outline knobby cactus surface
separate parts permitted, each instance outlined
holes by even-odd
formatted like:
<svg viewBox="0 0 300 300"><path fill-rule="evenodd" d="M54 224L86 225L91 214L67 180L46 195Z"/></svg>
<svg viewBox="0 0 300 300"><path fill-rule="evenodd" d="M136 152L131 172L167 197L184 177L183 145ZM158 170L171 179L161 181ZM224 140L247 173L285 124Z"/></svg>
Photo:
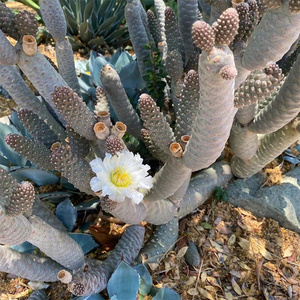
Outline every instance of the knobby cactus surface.
<svg viewBox="0 0 300 300"><path fill-rule="evenodd" d="M19 253L5 246L1 246L0 270L22 276L31 280L50 281L60 280L68 285L69 291L78 296L98 293L105 288L110 277L121 258L131 264L138 257L154 261L175 244L178 232L178 220L190 213L207 199L217 186L224 186L235 176L246 179L258 172L300 137L299 115L300 109L300 56L285 78L277 64L299 37L300 27L299 7L293 0L271 1L260 1L266 12L260 16L257 1L248 0L232 5L231 1L199 1L203 19L199 19L198 0L178 1L178 15L162 1L154 0L156 13L145 11L140 0L127 0L125 15L140 74L145 79L150 72L153 77L153 67L149 62L152 55L149 44L154 43L161 51L161 61L169 75L164 79L163 108L150 90L141 92L137 104L127 95L118 72L110 65L103 66L100 76L102 86L96 89L97 104L86 103L82 100L69 42L65 39L67 27L63 12L57 0L40 0L41 12L46 25L56 41L58 72L34 46L32 52L28 52L26 41L34 41L37 26L30 14L25 12L15 15L1 2L0 11L0 82L19 105L18 117L31 137L13 133L6 135L5 143L42 170L57 171L81 192L98 197L101 208L125 223L131 224L107 260L101 264L96 260L86 259L80 246L68 236L63 225L40 201L29 182L18 182L9 170L0 169L0 244L13 245L28 241L37 246L47 257ZM152 237L143 249L144 228L137 224L146 221L157 226ZM148 148L148 158L132 153L133 141ZM222 153L228 140L234 156L230 163L222 161ZM38 98L28 87L20 73L20 69L40 93ZM151 156L158 168L151 167L144 163ZM17 41L14 47L5 36L9 36ZM258 110L259 103L266 103Z"/></svg>

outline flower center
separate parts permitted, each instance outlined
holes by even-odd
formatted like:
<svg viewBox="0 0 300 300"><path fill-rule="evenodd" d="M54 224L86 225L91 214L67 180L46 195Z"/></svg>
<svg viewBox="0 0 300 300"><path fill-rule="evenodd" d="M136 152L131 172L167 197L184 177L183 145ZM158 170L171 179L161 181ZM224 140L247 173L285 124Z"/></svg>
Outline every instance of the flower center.
<svg viewBox="0 0 300 300"><path fill-rule="evenodd" d="M129 174L128 174L124 168L118 167L111 173L111 181L115 186L120 187L125 187L131 184L131 178Z"/></svg>

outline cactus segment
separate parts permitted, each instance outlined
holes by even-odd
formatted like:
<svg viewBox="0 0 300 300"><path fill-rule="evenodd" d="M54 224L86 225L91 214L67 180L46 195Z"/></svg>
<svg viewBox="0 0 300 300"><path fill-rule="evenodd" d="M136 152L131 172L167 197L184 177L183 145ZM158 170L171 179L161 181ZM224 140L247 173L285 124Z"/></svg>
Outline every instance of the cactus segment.
<svg viewBox="0 0 300 300"><path fill-rule="evenodd" d="M90 151L90 146L89 141L75 132L71 126L67 125L66 130L68 138L68 142L69 142L72 153L76 156L80 158L85 158L88 154Z"/></svg>
<svg viewBox="0 0 300 300"><path fill-rule="evenodd" d="M161 33L158 21L153 12L149 9L147 12L147 14L148 26L151 34L154 40L156 45L160 42L161 42Z"/></svg>
<svg viewBox="0 0 300 300"><path fill-rule="evenodd" d="M169 156L170 155L166 153L162 150L152 141L148 130L144 128L141 131L142 139L152 156L163 162L165 162Z"/></svg>
<svg viewBox="0 0 300 300"><path fill-rule="evenodd" d="M52 170L53 166L50 160L50 156L51 152L45 145L37 141L34 141L26 137L16 134L8 134L5 138L6 143L15 151L26 158L39 167L45 170Z"/></svg>
<svg viewBox="0 0 300 300"><path fill-rule="evenodd" d="M186 192L191 178L192 172L190 172L190 174L179 188L173 195L168 198L170 201L176 205L176 207L180 207L180 204Z"/></svg>
<svg viewBox="0 0 300 300"><path fill-rule="evenodd" d="M65 140L66 136L65 132L61 125L56 121L46 108L34 94L26 84L20 74L15 67L9 66L0 66L0 82L3 86L5 88L21 109L26 109L30 110L44 120L47 124L57 135L60 140Z"/></svg>
<svg viewBox="0 0 300 300"><path fill-rule="evenodd" d="M10 248L6 246L0 246L0 271L5 272L28 279L34 281L42 281L53 282L57 281L57 274L62 268L62 266L48 258L38 256L34 254L25 253L21 253Z"/></svg>
<svg viewBox="0 0 300 300"><path fill-rule="evenodd" d="M40 9L44 23L55 40L59 41L63 41L65 38L67 34L67 25L64 13L63 12L62 8L58 0L40 0L39 3Z"/></svg>
<svg viewBox="0 0 300 300"><path fill-rule="evenodd" d="M191 241L190 240L189 245L187 251L185 254L185 261L186 261L188 265L196 267L200 264L201 260L199 252L197 247L195 243Z"/></svg>
<svg viewBox="0 0 300 300"><path fill-rule="evenodd" d="M1 226L0 237L0 243L2 244L13 245L17 245L27 241L30 235L32 230L30 222L23 215L13 216L8 216L3 209L0 209L0 222Z"/></svg>
<svg viewBox="0 0 300 300"><path fill-rule="evenodd" d="M275 64L269 64L263 71L259 70L253 71L246 79L242 84L235 92L235 107L242 108L251 104L254 104L262 100L276 90L281 83L283 77L281 69Z"/></svg>
<svg viewBox="0 0 300 300"><path fill-rule="evenodd" d="M38 23L33 13L30 12L26 10L24 10L15 15L14 21L16 29L17 29L20 36L22 37L25 35L31 35L35 37L38 31Z"/></svg>
<svg viewBox="0 0 300 300"><path fill-rule="evenodd" d="M145 197L146 201L155 201L168 198L168 197L173 195L183 183L186 179L186 178L190 176L190 169L183 165L182 159L170 156L163 167L160 170L154 177L153 186Z"/></svg>
<svg viewBox="0 0 300 300"><path fill-rule="evenodd" d="M15 19L15 15L4 3L0 2L0 28L4 33L13 38L16 40L20 39L19 38L19 34L18 31L15 26L14 19Z"/></svg>
<svg viewBox="0 0 300 300"><path fill-rule="evenodd" d="M77 188L81 191L86 193L92 195L94 194L89 185L90 180L94 176L88 162L75 156L71 151L70 147L61 147L54 150L51 155L51 161L54 167L52 168L62 172L63 176L67 178L69 182L73 184Z"/></svg>
<svg viewBox="0 0 300 300"><path fill-rule="evenodd" d="M155 201L149 201L145 198L143 201L146 207L146 215L144 219L145 221L155 225L158 225L167 223L171 221L177 212L178 208L178 206L176 205L168 199L162 199Z"/></svg>
<svg viewBox="0 0 300 300"><path fill-rule="evenodd" d="M232 53L227 46L222 46L213 49L211 52L202 52L199 58L200 90L200 103L194 123L190 140L186 147L185 153L183 157L184 165L194 171L209 167L218 158L222 151L229 136L233 121L234 116L237 110L234 106L234 81L233 76L236 72ZM218 89L213 88L218 85Z"/></svg>
<svg viewBox="0 0 300 300"><path fill-rule="evenodd" d="M145 44L149 44L149 39L140 15L139 10L137 3L133 2L127 4L125 8L125 16L132 43L137 59L138 66L142 77L146 75L149 69L144 62L151 56L150 51L144 48Z"/></svg>
<svg viewBox="0 0 300 300"><path fill-rule="evenodd" d="M258 5L256 1L257 0L248 0L238 4L236 7L239 17L239 24L238 33L235 37L234 42L241 41L247 42L253 31L257 25L259 18Z"/></svg>
<svg viewBox="0 0 300 300"><path fill-rule="evenodd" d="M57 136L44 121L39 118L36 114L29 110L25 109L22 109L18 111L18 116L20 120L32 137L34 138L38 141L42 143L48 148L50 148L52 144L58 141L58 137Z"/></svg>
<svg viewBox="0 0 300 300"><path fill-rule="evenodd" d="M81 95L80 88L78 80L76 73L74 61L73 54L72 46L68 40L65 39L61 41L60 40L56 41L56 55L58 66L59 72L62 77L71 89L73 89L80 97Z"/></svg>
<svg viewBox="0 0 300 300"><path fill-rule="evenodd" d="M160 108L156 104L154 100L147 94L142 94L139 99L139 107L141 114L141 119L143 120L145 128L148 130L151 139L153 143L166 153L169 154L169 145L175 141L173 132L170 126L163 115L160 111Z"/></svg>
<svg viewBox="0 0 300 300"><path fill-rule="evenodd" d="M93 125L97 122L92 112L86 105L82 100L73 90L69 88L64 86L59 86L61 87L56 87L52 95L53 102L58 111L62 115L65 120L74 130L76 132L83 137L89 140L94 140L96 139L95 135L93 131Z"/></svg>
<svg viewBox="0 0 300 300"><path fill-rule="evenodd" d="M275 132L266 135L260 140L260 144L259 148L254 157L248 161L244 161L237 157L234 157L231 163L232 173L233 171L234 175L240 178L246 178L250 177L262 169L266 165L282 153L286 149L300 138L300 122L298 118L292 121Z"/></svg>
<svg viewBox="0 0 300 300"><path fill-rule="evenodd" d="M226 163L222 162L217 162L207 169L201 171L194 176L190 181L187 191L182 200L176 217L181 218L194 211L198 207L204 203L213 193L216 187L223 186L229 182L233 177L230 166Z"/></svg>
<svg viewBox="0 0 300 300"><path fill-rule="evenodd" d="M183 73L183 63L181 55L178 50L174 50L170 51L169 50L168 48L166 59L166 69L168 74L171 78L173 82L175 82L182 79Z"/></svg>
<svg viewBox="0 0 300 300"><path fill-rule="evenodd" d="M8 40L2 31L0 29L0 64L3 65L12 65L16 64L18 60L18 56L16 50Z"/></svg>
<svg viewBox="0 0 300 300"><path fill-rule="evenodd" d="M300 55L297 60L294 64L278 93L270 103L258 114L249 127L249 131L250 130L257 133L269 133L273 132L277 130L289 122L299 114L300 108L299 109L300 101L300 86L299 82L300 74Z"/></svg>
<svg viewBox="0 0 300 300"><path fill-rule="evenodd" d="M186 57L186 61L188 61L189 57L195 52L194 48L191 30L192 30L192 25L197 21L198 17L198 1L196 0L178 0L178 20L179 28L182 38L184 46Z"/></svg>
<svg viewBox="0 0 300 300"><path fill-rule="evenodd" d="M56 112L60 120L64 123L63 117L58 113L52 100L52 94L56 86L67 86L66 82L62 78L51 65L45 57L38 51L37 51L35 55L31 56L26 55L21 49L19 52L19 58L18 65L24 73L40 94Z"/></svg>
<svg viewBox="0 0 300 300"><path fill-rule="evenodd" d="M204 51L210 51L213 49L215 42L215 35L214 31L211 27L210 25L203 21L199 20L194 23L192 27L192 35L194 43L196 46Z"/></svg>
<svg viewBox="0 0 300 300"><path fill-rule="evenodd" d="M109 113L109 106L107 97L105 91L99 85L96 89L96 97L97 101L95 105L94 113L96 114L99 112L105 111Z"/></svg>
<svg viewBox="0 0 300 300"><path fill-rule="evenodd" d="M239 23L239 19L237 11L233 8L227 8L221 15L217 21L212 26L213 29L215 33L215 41L216 45L225 45L229 46L230 44L233 40L238 31Z"/></svg>
<svg viewBox="0 0 300 300"><path fill-rule="evenodd" d="M139 260L148 263L157 263L164 255L167 251L171 251L175 245L176 241L178 237L178 218L173 218L172 220L165 224L157 226L149 240L143 248L139 254Z"/></svg>
<svg viewBox="0 0 300 300"><path fill-rule="evenodd" d="M200 97L199 92L199 77L196 71L190 70L185 77L182 90L180 96L179 104L177 114L175 132L176 139L180 140L181 136L186 135L190 135L192 130L193 123L196 115L199 104Z"/></svg>
<svg viewBox="0 0 300 300"><path fill-rule="evenodd" d="M142 127L139 116L134 109L127 96L125 90L122 85L120 78L116 71L108 65L104 65L102 69L100 76L104 89L109 100L119 120L125 124L126 124L128 133L133 135L138 138L140 138L140 131Z"/></svg>
<svg viewBox="0 0 300 300"><path fill-rule="evenodd" d="M284 1L281 6L275 9L269 9L263 16L260 22L253 33L243 56L242 65L249 70L263 69L269 61L277 61L281 59L284 54L288 51L290 47L297 39L299 35L300 21L300 14L294 14L290 12L287 1Z"/></svg>
<svg viewBox="0 0 300 300"><path fill-rule="evenodd" d="M165 26L165 12L166 6L163 0L154 0L154 5L157 18L160 30L160 34L161 38L160 42L164 42L166 41Z"/></svg>
<svg viewBox="0 0 300 300"><path fill-rule="evenodd" d="M124 201L120 202L113 201L105 197L102 197L100 203L103 210L113 215L124 222L130 224L137 224L143 221L145 217L146 213L146 208L144 204L142 202L138 204L133 203L131 199L126 197Z"/></svg>
<svg viewBox="0 0 300 300"><path fill-rule="evenodd" d="M0 205L8 205L10 200L10 196L14 187L15 187L18 185L18 181L12 177L12 175L7 172L2 168L0 168L0 179L1 177L0 186Z"/></svg>
<svg viewBox="0 0 300 300"><path fill-rule="evenodd" d="M257 134L253 133L254 132L249 131L248 127L242 127L239 122L234 122L234 123L231 130L229 141L230 146L235 155L240 158L244 160L248 160L250 159L255 155L258 148L258 139Z"/></svg>
<svg viewBox="0 0 300 300"><path fill-rule="evenodd" d="M32 231L29 238L26 240L36 246L48 256L63 266L69 269L74 270L78 270L83 266L84 262L84 254L82 249L80 245L75 242L67 233L56 229L51 226L36 216L29 217L29 221L31 225Z"/></svg>
<svg viewBox="0 0 300 300"><path fill-rule="evenodd" d="M74 294L78 296L85 296L89 295L96 294L105 289L109 278L121 260L123 260L130 264L132 263L137 256L139 252L143 242L145 230L143 226L137 225L132 225L127 228L125 232L122 236L115 248L107 259L100 265L94 261L88 261L86 267L87 265L87 271L82 271L77 273L72 277L72 281L68 283L68 289Z"/></svg>
<svg viewBox="0 0 300 300"><path fill-rule="evenodd" d="M238 110L236 114L236 118L241 125L245 126L247 125L254 119L257 112L257 105L258 104L254 103L239 109Z"/></svg>
<svg viewBox="0 0 300 300"><path fill-rule="evenodd" d="M298 0L289 0L289 9L291 13L299 13L300 11L300 4Z"/></svg>
<svg viewBox="0 0 300 300"><path fill-rule="evenodd" d="M176 15L172 8L168 7L166 7L165 12L165 24L166 40L168 48L168 51L178 50L181 55L184 55L184 48L178 25Z"/></svg>
<svg viewBox="0 0 300 300"><path fill-rule="evenodd" d="M6 205L6 214L9 216L17 216L22 214L25 215L30 215L32 212L32 207L35 200L35 191L33 185L29 182L24 181L19 184L15 187L14 187L11 195L10 200L8 205Z"/></svg>
<svg viewBox="0 0 300 300"><path fill-rule="evenodd" d="M120 138L116 136L110 135L106 140L106 148L107 152L111 154L111 155L115 155L117 152L121 152L124 148L124 142Z"/></svg>
<svg viewBox="0 0 300 300"><path fill-rule="evenodd" d="M277 8L281 6L281 0L260 0L259 3L260 5L264 7L264 8L271 9Z"/></svg>

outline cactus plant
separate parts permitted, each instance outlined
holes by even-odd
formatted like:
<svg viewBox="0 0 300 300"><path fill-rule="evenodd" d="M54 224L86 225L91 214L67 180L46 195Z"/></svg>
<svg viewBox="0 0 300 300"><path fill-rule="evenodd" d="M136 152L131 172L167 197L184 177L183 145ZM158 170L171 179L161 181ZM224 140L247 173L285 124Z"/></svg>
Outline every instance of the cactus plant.
<svg viewBox="0 0 300 300"><path fill-rule="evenodd" d="M66 233L44 221L27 207L32 203L31 189L27 186L28 202L22 210L12 207L21 199L23 184L19 184L10 177L10 173L3 171L6 185L1 186L1 221L7 225L0 237L0 243L19 243L27 240L36 245L47 255L53 273L59 265L64 270L59 273L59 279L68 284L69 289L76 295L89 295L100 291L105 288L110 277L122 257L130 263L135 260L142 245L144 228L138 225L142 220L157 225L152 238L141 252L151 256L159 255L173 245L177 233L178 219L183 217L203 203L216 187L226 184L234 175L244 178L252 176L299 138L299 72L300 56L296 61L285 80L277 66L269 60L281 58L298 37L300 24L300 15L293 1L283 0L279 6L268 8L256 28L254 1L246 1L251 8L247 11L252 27L246 35L238 30L239 23L245 24L245 19L239 20L239 9L235 10L227 0L222 7L218 1L209 1L211 6L209 20L216 21L211 25L202 20L198 20L198 0L179 1L178 10L178 20L169 7L165 9L165 29L163 20L159 20L161 54L168 71L165 91L166 99L163 109L156 103L160 100L144 92L138 100L138 111L128 98L117 71L108 65L103 67L100 75L103 87L97 88L98 103L94 112L87 106L76 91L78 87L74 71L63 63L57 73L38 51L28 54L26 47L27 40L20 39L14 48L6 39L4 34L0 34L0 43L7 52L0 52L1 67L20 83L20 89L26 91L25 103L20 102L21 95L13 80L9 81L1 77L0 81L18 102L21 108L34 111L30 113L21 110L18 115L33 137L25 137L12 132L4 138L10 146L33 162L37 167L59 171L82 192L99 197L99 202L103 210L123 221L131 224L110 257L100 265L99 261L85 259L80 247L69 239ZM147 15L139 0L129 0L124 10L141 75L147 74L150 51L145 45L155 41L147 22ZM143 165L142 170L151 172L154 184L145 183L139 172L142 162L141 156L130 153L131 144L123 137L126 131L142 143L143 138L160 167L156 168ZM26 89L13 66L16 62L52 109L40 116L47 119L43 128L51 139L57 139L53 146L44 139L33 136L39 135L36 124L43 121L34 116L47 109ZM57 1L48 2L40 0L41 10L50 32L62 42L62 30L57 24L65 24L62 13L56 15L58 21L54 23L51 16L56 9L61 9ZM231 164L218 160L229 137L235 154ZM266 23L279 19L282 26L274 26L272 31L266 29ZM117 114L119 122L111 121L108 101ZM31 256L23 260L39 269L39 261ZM162 2L156 1L157 17L163 19L161 12ZM257 113L256 105L269 97L266 105ZM48 236L55 247L50 247L47 241ZM265 134L258 143L258 133ZM288 33L283 35L282 28Z"/></svg>

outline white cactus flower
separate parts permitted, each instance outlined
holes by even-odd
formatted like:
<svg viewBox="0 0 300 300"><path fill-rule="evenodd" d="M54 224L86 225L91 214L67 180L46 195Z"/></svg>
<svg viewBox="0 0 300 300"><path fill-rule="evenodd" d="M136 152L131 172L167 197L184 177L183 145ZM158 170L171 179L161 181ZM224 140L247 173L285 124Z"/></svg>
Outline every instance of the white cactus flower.
<svg viewBox="0 0 300 300"><path fill-rule="evenodd" d="M101 196L109 196L110 199L114 201L120 202L124 201L126 197L131 199L137 204L141 202L144 196L143 193L151 188L153 178L147 173L151 166L142 164L143 161L139 154L134 155L132 152L126 151L122 151L113 156L107 152L103 161L99 158L92 160L90 164L93 171L97 176L92 178L90 182L91 189L95 192L102 191Z"/></svg>

